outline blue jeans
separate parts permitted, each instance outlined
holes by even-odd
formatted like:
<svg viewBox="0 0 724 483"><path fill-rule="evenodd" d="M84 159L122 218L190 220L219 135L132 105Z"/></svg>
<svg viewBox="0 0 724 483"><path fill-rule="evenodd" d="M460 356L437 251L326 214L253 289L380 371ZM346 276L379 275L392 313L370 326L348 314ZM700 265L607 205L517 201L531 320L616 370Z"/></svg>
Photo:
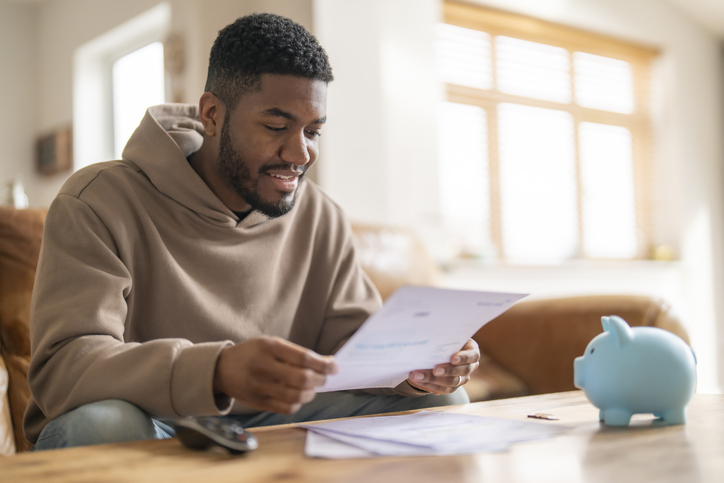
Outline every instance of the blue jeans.
<svg viewBox="0 0 724 483"><path fill-rule="evenodd" d="M41 432L33 450L41 450L151 439L164 439L176 436L172 420L155 418L131 403L121 400L113 399L86 404L70 411L49 422ZM392 412L469 403L469 398L462 387L452 394L437 396L432 394L413 398L401 396L378 396L356 392L334 392L317 394L314 400L302 406L300 410L291 415L264 412L245 415L228 415L246 427L254 427Z"/></svg>

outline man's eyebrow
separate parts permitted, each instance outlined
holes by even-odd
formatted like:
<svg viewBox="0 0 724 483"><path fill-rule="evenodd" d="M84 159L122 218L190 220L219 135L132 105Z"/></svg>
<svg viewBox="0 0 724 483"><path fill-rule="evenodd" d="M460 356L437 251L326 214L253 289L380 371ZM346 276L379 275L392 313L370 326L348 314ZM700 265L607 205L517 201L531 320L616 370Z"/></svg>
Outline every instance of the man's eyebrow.
<svg viewBox="0 0 724 483"><path fill-rule="evenodd" d="M262 115L267 116L277 117L281 117L289 120L293 122L298 122L298 118L294 115L279 108L272 108L262 111ZM318 119L310 124L321 124L326 122L327 118L326 116Z"/></svg>
<svg viewBox="0 0 724 483"><path fill-rule="evenodd" d="M297 117L290 113L278 108L272 108L262 111L262 115L274 117L282 117L289 120L294 121L292 122L297 122Z"/></svg>

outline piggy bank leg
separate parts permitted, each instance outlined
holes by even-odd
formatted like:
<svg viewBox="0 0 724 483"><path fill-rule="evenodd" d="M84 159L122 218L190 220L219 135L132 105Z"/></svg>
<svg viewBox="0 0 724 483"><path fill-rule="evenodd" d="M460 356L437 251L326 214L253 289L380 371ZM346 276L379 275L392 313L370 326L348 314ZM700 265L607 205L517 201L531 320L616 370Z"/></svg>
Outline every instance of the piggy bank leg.
<svg viewBox="0 0 724 483"><path fill-rule="evenodd" d="M615 408L607 409L602 411L604 414L604 421L606 425L613 426L628 426L629 423L632 416L631 412L621 409Z"/></svg>
<svg viewBox="0 0 724 483"><path fill-rule="evenodd" d="M599 418L601 422L605 421L605 414L604 410L600 410L599 414Z"/></svg>
<svg viewBox="0 0 724 483"><path fill-rule="evenodd" d="M684 408L674 409L665 411L661 416L666 423L674 425L677 424L686 424L686 419L685 412Z"/></svg>

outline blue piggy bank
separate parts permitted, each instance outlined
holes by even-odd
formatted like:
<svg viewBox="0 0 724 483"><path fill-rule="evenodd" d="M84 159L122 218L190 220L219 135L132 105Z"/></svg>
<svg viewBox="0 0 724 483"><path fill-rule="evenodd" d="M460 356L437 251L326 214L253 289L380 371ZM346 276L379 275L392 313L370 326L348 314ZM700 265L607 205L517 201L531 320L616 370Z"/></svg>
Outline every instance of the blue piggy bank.
<svg viewBox="0 0 724 483"><path fill-rule="evenodd" d="M662 329L650 327L630 327L626 321L617 316L602 317L603 333L594 337L587 347L583 356L576 358L574 362L574 385L583 390L592 404L600 409L600 419L610 426L627 426L633 414L642 413L652 413L669 424L682 424L686 422L685 407L693 396L696 385L696 361L693 351L682 339Z"/></svg>

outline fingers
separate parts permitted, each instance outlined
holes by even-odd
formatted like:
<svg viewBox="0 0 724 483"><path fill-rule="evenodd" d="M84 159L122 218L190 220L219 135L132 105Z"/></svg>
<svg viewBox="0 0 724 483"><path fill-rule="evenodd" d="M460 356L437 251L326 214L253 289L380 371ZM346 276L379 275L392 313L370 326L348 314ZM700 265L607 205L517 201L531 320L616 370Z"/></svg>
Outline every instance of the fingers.
<svg viewBox="0 0 724 483"><path fill-rule="evenodd" d="M418 385L428 385L446 387L454 390L466 383L470 380L470 374L465 374L450 376L435 376L432 371L426 370L428 371L415 371L410 376L410 381Z"/></svg>
<svg viewBox="0 0 724 483"><path fill-rule="evenodd" d="M317 373L309 369L304 369L292 366L274 360L267 364L260 364L253 367L246 382L247 386L244 396L248 404L258 409L286 414L291 414L297 411L304 404L313 400L315 396L315 387L324 383L326 376Z"/></svg>
<svg viewBox="0 0 724 483"><path fill-rule="evenodd" d="M261 361L254 363L251 369L252 377L266 383L277 383L293 389L310 389L324 384L326 380L326 376L312 370L290 365L275 359L267 361Z"/></svg>
<svg viewBox="0 0 724 483"><path fill-rule="evenodd" d="M438 395L443 394L448 394L454 392L459 387L467 383L470 379L470 375L454 376L447 376L439 377L432 375L432 371L417 371L413 372L408 382L413 386L423 390L431 392Z"/></svg>
<svg viewBox="0 0 724 483"><path fill-rule="evenodd" d="M259 387L256 393L257 405L262 407L266 410L287 414L291 414L297 411L304 404L313 400L315 396L314 388L310 389L301 390L288 387L281 384L265 384Z"/></svg>
<svg viewBox="0 0 724 483"><path fill-rule="evenodd" d="M335 374L337 371L337 367L332 356L323 356L303 347L283 339L274 337L266 340L269 345L270 353L276 358L282 362L303 368L308 368L320 374Z"/></svg>
<svg viewBox="0 0 724 483"><path fill-rule="evenodd" d="M335 373L337 369L332 356L322 356L312 351L282 339L273 337L260 337L224 348L219 355L214 375L213 387L215 392L225 394L256 409L287 414L295 413L303 405L315 398L315 388L325 383L327 374Z"/></svg>
<svg viewBox="0 0 724 483"><path fill-rule="evenodd" d="M473 339L469 339L466 343L461 350L454 354L451 358L451 363L454 365L471 364L480 361L480 351L477 343Z"/></svg>
<svg viewBox="0 0 724 483"><path fill-rule="evenodd" d="M301 408L301 404L297 403L292 404L276 400L270 399L260 401L256 404L251 406L261 411L268 411L276 413L290 415L295 413Z"/></svg>
<svg viewBox="0 0 724 483"><path fill-rule="evenodd" d="M469 375L476 370L479 366L479 362L475 362L471 364L459 365L458 366L450 364L440 364L435 367L432 372L433 376L441 377L464 376Z"/></svg>
<svg viewBox="0 0 724 483"><path fill-rule="evenodd" d="M469 339L462 348L462 349L451 356L451 363L439 364L431 370L425 370L413 371L410 375L408 382L415 387L437 394L444 394L453 392L459 387L467 383L470 379L470 375L479 367L480 353L478 345L474 340Z"/></svg>

